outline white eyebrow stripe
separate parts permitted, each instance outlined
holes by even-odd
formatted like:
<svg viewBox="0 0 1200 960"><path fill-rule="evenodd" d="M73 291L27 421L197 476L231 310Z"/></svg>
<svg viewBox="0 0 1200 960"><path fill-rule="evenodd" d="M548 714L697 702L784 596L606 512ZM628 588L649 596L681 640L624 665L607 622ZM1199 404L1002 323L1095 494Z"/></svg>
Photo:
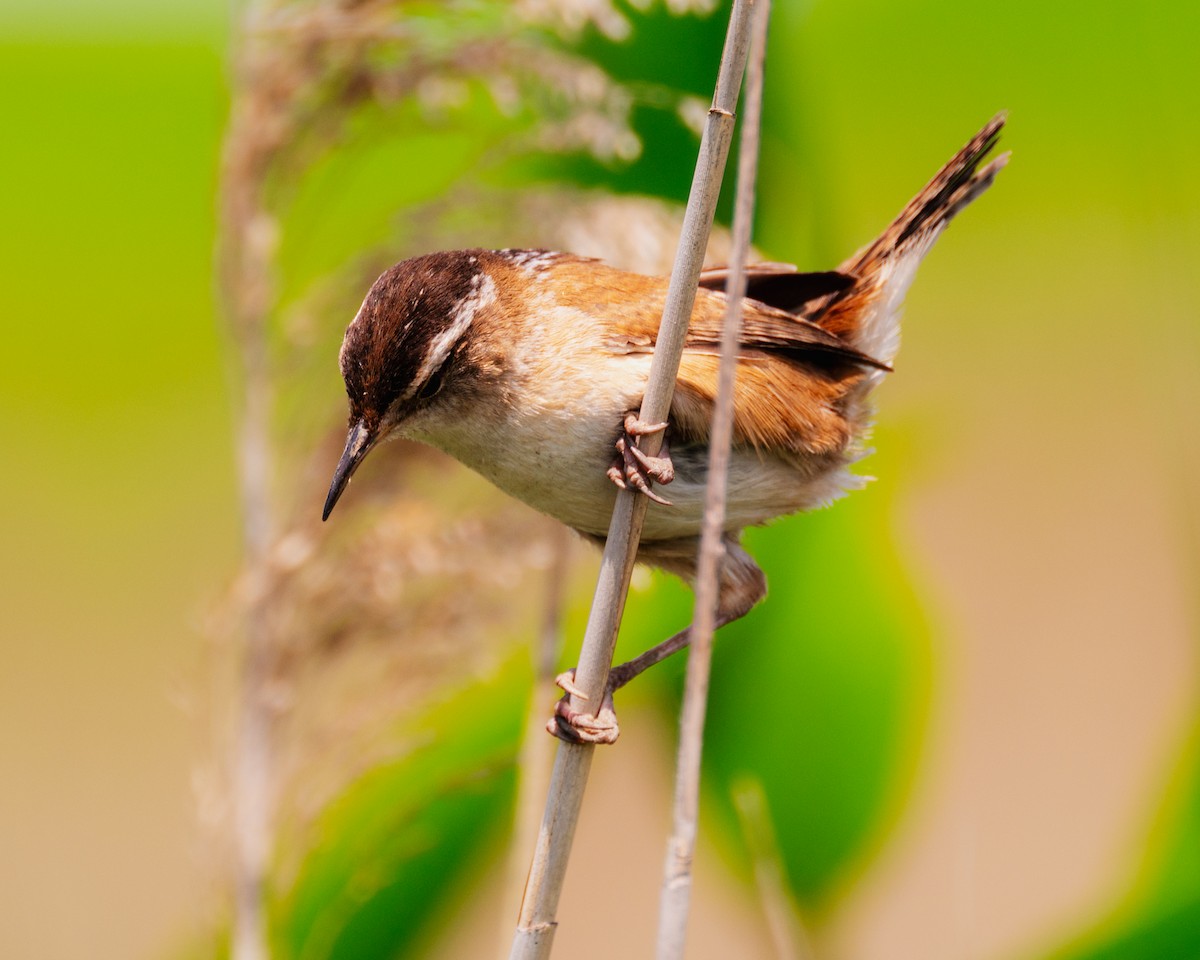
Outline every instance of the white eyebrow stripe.
<svg viewBox="0 0 1200 960"><path fill-rule="evenodd" d="M408 388L400 399L404 401L410 400L416 393L443 365L454 347L472 323L477 312L491 305L496 299L496 288L491 276L481 272L474 275L471 282L474 290L462 299L450 318L449 324L431 343L424 359Z"/></svg>

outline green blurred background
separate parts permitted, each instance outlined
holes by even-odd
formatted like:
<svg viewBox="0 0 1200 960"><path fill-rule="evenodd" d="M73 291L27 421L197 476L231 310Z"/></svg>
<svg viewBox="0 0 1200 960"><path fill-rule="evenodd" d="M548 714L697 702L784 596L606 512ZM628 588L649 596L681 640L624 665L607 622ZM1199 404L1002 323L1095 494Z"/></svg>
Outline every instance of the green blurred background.
<svg viewBox="0 0 1200 960"><path fill-rule="evenodd" d="M771 256L826 268L872 237L949 155L998 108L1009 109L1012 162L993 191L956 223L926 263L910 296L899 368L881 392L872 488L829 511L752 535L773 587L769 605L719 643L710 740L710 847L702 850L696 957L729 955L731 942L766 947L738 858L728 788L753 769L770 793L790 889L824 957L1200 957L1200 789L1196 763L1200 457L1200 183L1193 173L1200 143L1200 8L1191 3L1012 3L967 12L951 2L775 3L757 244ZM203 771L214 763L207 698L222 681L199 625L236 570L239 549L228 369L212 280L218 152L228 104L229 11L210 3L10 3L0 13L3 352L0 399L4 436L0 705L0 954L17 957L152 957L189 949L222 927L222 868L197 821L214 814ZM572 875L622 876L612 912L634 945L652 928L669 782L670 721L650 694L631 695L621 747L599 758ZM370 174L320 181L284 270L319 272L383 236L389 210L371 210ZM584 39L616 77L658 72L704 90L719 25L690 26L689 42L669 46L671 19L652 13L627 47ZM626 168L554 161L530 175L680 196L691 164L690 142L644 118L645 158ZM652 641L686 616L686 598L669 584L635 594L627 646ZM459 909L490 941L508 894L484 877ZM560 949L611 923L590 914L580 882L566 891ZM310 401L336 424L343 404L331 354L323 393ZM468 933L446 946L417 945L449 956L478 953ZM611 837L604 804L619 805L626 829ZM292 907L279 929L303 927L302 907ZM335 818L369 801L360 791Z"/></svg>

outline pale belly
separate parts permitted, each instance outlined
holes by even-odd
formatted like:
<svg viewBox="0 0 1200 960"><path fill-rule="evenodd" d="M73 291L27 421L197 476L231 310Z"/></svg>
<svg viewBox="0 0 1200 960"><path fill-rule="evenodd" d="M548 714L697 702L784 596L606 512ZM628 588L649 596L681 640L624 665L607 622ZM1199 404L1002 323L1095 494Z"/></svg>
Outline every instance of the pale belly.
<svg viewBox="0 0 1200 960"><path fill-rule="evenodd" d="M617 453L612 445L619 429L610 416L575 411L570 418L559 418L544 410L538 418L503 416L457 429L439 425L436 435L415 429L410 435L445 451L512 496L582 532L604 536L608 530L618 489L605 474ZM731 451L725 529L733 531L830 502L857 481L838 463L813 475L788 461L744 448ZM672 502L669 507L650 502L642 536L647 542L697 536L701 530L707 473L707 448L694 446L671 451L676 475L672 484L656 487L657 492Z"/></svg>

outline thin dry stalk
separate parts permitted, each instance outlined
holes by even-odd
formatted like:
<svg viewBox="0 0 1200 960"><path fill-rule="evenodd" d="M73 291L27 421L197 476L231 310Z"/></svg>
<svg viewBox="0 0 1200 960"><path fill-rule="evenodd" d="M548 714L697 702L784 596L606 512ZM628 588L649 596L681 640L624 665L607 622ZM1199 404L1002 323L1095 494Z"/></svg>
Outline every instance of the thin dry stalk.
<svg viewBox="0 0 1200 960"><path fill-rule="evenodd" d="M755 881L770 937L778 960L810 960L815 954L806 932L799 922L787 892L784 871L764 789L760 781L753 778L746 778L735 785L732 791L733 802L752 863Z"/></svg>
<svg viewBox="0 0 1200 960"><path fill-rule="evenodd" d="M233 813L234 905L232 960L265 960L269 955L263 897L273 829L273 760L274 712L265 697L273 666L269 600L272 591L269 552L278 527L272 497L273 456L270 425L273 396L265 325L273 299L273 222L256 201L256 192L248 182L226 175L224 202L223 292L239 358L242 389L238 428L238 473L245 558L246 604L243 638L244 648L231 772Z"/></svg>
<svg viewBox="0 0 1200 960"><path fill-rule="evenodd" d="M726 290L727 304L723 325L717 397L710 440L707 488L685 688L680 721L681 730L673 808L673 834L668 844L663 880L656 957L660 960L680 960L683 956L692 881L692 866L696 839L704 724L711 665L711 651L718 598L718 571L723 552L722 541L726 508L727 479L733 424L733 391L746 283L744 270L751 234L761 119L761 105L769 0L754 0L752 52L747 74L745 105L739 163L731 261Z"/></svg>
<svg viewBox="0 0 1200 960"><path fill-rule="evenodd" d="M648 382L639 416L646 422L666 421L732 136L735 110L749 46L750 0L734 0L713 103L707 117ZM542 960L550 956L560 894L594 749L593 745L559 745L542 823L535 848L510 956L511 960ZM647 504L645 498L628 489L618 493L575 679L587 699L573 698L572 707L581 711L602 702ZM647 455L657 455L662 438L651 436L645 444Z"/></svg>
<svg viewBox="0 0 1200 960"><path fill-rule="evenodd" d="M266 335L260 327L240 335L244 392L240 417L240 454L238 467L242 504L243 544L246 557L247 604L244 631L244 651L232 772L234 831L234 912L233 960L265 960L268 954L263 903L273 821L273 786L272 769L274 712L265 697L273 667L269 601L271 577L268 554L275 526L271 500L271 453L269 423L272 395L264 345L256 339Z"/></svg>
<svg viewBox="0 0 1200 960"><path fill-rule="evenodd" d="M549 773L554 741L545 734L544 704L553 697L555 672L563 642L563 616L571 542L569 528L556 524L552 546L552 555L546 578L546 594L541 627L535 649L535 679L530 700L517 767L520 779L515 807L514 828L507 871L511 884L506 888L515 891L524 883L527 851L535 842L541 817L541 799L549 788ZM507 902L498 954L505 957L511 923L511 916Z"/></svg>

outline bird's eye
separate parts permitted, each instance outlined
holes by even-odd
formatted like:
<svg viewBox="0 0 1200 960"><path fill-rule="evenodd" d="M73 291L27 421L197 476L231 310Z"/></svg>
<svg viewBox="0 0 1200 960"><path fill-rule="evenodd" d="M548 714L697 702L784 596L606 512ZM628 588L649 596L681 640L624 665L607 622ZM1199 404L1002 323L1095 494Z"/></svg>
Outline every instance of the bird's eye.
<svg viewBox="0 0 1200 960"><path fill-rule="evenodd" d="M433 373L421 387L416 394L416 398L420 400L426 400L430 399L440 392L444 384L444 376L445 364Z"/></svg>

